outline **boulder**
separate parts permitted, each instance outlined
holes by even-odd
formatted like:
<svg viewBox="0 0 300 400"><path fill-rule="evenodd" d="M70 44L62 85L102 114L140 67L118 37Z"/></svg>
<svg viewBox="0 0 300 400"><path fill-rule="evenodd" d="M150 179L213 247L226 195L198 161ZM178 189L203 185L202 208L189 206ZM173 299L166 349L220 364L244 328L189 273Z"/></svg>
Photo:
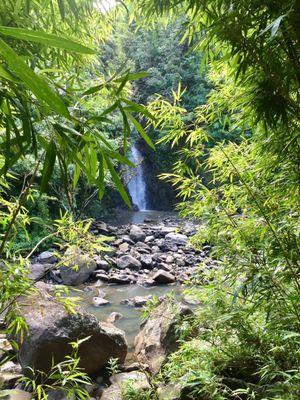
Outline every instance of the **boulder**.
<svg viewBox="0 0 300 400"><path fill-rule="evenodd" d="M123 315L120 313L116 312L112 312L107 318L107 322L110 323L114 323L118 320L123 318Z"/></svg>
<svg viewBox="0 0 300 400"><path fill-rule="evenodd" d="M31 263L29 269L29 278L33 280L37 280L41 278L45 275L46 271L53 267L53 264L47 263Z"/></svg>
<svg viewBox="0 0 300 400"><path fill-rule="evenodd" d="M147 254L142 254L140 257L140 261L142 265L142 267L148 269L152 269L153 267L153 260L151 255Z"/></svg>
<svg viewBox="0 0 300 400"><path fill-rule="evenodd" d="M48 263L52 264L56 262L57 262L57 258L54 254L54 252L50 251L45 251L41 253L40 253L37 259L39 263Z"/></svg>
<svg viewBox="0 0 300 400"><path fill-rule="evenodd" d="M128 284L132 283L136 281L136 278L132 275L128 275L126 274L122 275L116 274L114 274L110 276L108 280L109 283L118 284Z"/></svg>
<svg viewBox="0 0 300 400"><path fill-rule="evenodd" d="M25 391L17 389L13 389L9 390L0 390L0 399L3 400L29 400L33 399L33 396L29 393Z"/></svg>
<svg viewBox="0 0 300 400"><path fill-rule="evenodd" d="M129 251L130 247L131 246L127 243L125 242L119 245L119 250L123 253L125 253Z"/></svg>
<svg viewBox="0 0 300 400"><path fill-rule="evenodd" d="M97 266L96 262L87 254L83 254L79 249L68 249L65 253L64 257L67 260L64 265L60 268L60 272L63 284L71 286L79 285L87 281L90 276L95 270Z"/></svg>
<svg viewBox="0 0 300 400"><path fill-rule="evenodd" d="M99 270L108 271L110 268L110 264L105 260L101 257L100 256L96 256L94 259L96 263L97 267Z"/></svg>
<svg viewBox="0 0 300 400"><path fill-rule="evenodd" d="M107 300L103 298L99 297L93 297L93 304L95 307L99 307L104 306L109 304L111 303Z"/></svg>
<svg viewBox="0 0 300 400"><path fill-rule="evenodd" d="M145 390L150 389L150 385L145 373L138 371L134 371L130 372L126 372L120 373L114 375L110 378L111 386L104 390L102 395L101 400L124 400L124 397L122 395L122 389L128 387L132 388L137 392L141 392Z"/></svg>
<svg viewBox="0 0 300 400"><path fill-rule="evenodd" d="M158 372L169 354L177 350L179 345L178 341L179 337L176 327L184 317L192 314L192 311L188 307L181 304L165 301L164 301L151 312L147 320L142 324L141 329L135 340L135 353L138 361L149 366L150 371L155 374Z"/></svg>
<svg viewBox="0 0 300 400"><path fill-rule="evenodd" d="M176 279L170 272L160 269L154 274L152 278L156 283L161 284L165 284L174 283Z"/></svg>
<svg viewBox="0 0 300 400"><path fill-rule="evenodd" d="M138 307L137 308L145 306L150 299L152 299L152 295L147 295L149 296L138 296L131 298L123 300L121 303L124 304L134 307Z"/></svg>
<svg viewBox="0 0 300 400"><path fill-rule="evenodd" d="M0 338L0 361L8 355L8 352L11 352L13 348L12 347L10 343L5 336Z"/></svg>
<svg viewBox="0 0 300 400"><path fill-rule="evenodd" d="M111 357L118 358L121 364L124 362L127 352L127 345L124 332L109 324L103 322L99 322L94 316L83 311L78 308L74 314L68 314L62 304L57 301L40 285L39 292L25 298L21 298L18 302L20 315L24 318L28 326L28 330L22 342L17 338L15 338L19 343L18 359L24 372L28 372L26 368L31 367L48 373L52 363L52 358L57 363L63 361L65 357L71 353L71 349L70 342L89 337L91 337L80 345L79 352L80 361L79 366L85 370L88 374L94 374L100 371L108 362Z"/></svg>
<svg viewBox="0 0 300 400"><path fill-rule="evenodd" d="M165 237L166 240L172 242L173 244L180 245L184 245L187 243L188 239L188 238L186 235L177 233L169 232Z"/></svg>
<svg viewBox="0 0 300 400"><path fill-rule="evenodd" d="M2 388L9 389L14 388L17 383L17 381L24 375L12 372L0 372L0 387ZM0 394L0 399L2 399L1 396Z"/></svg>
<svg viewBox="0 0 300 400"><path fill-rule="evenodd" d="M129 235L130 239L134 241L135 242L144 242L144 241L146 237L145 233L143 231L140 227L136 225L132 225Z"/></svg>
<svg viewBox="0 0 300 400"><path fill-rule="evenodd" d="M142 265L141 264L139 260L130 255L124 255L116 260L117 266L120 269L126 269L126 268L138 270L140 269Z"/></svg>

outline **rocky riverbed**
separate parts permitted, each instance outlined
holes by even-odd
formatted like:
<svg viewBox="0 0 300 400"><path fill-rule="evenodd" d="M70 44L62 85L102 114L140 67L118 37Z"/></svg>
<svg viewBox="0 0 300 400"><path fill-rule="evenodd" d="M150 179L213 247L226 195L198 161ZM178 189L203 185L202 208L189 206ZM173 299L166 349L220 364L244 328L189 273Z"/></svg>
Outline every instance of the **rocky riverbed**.
<svg viewBox="0 0 300 400"><path fill-rule="evenodd" d="M210 247L206 246L199 250L195 249L188 240L196 233L198 225L193 222L169 218L156 222L146 217L142 223L113 226L101 221L93 222L92 231L95 235L110 236L109 250L103 254L97 253L92 256L79 252L75 253L75 259L68 265L56 268L57 260L54 251L45 251L31 259L30 275L32 279L41 279L40 294L26 301L26 305L20 303L20 308L29 328L26 338L20 345L17 361L0 368L0 380L7 389L15 387L17 378L26 371L26 366L37 366L42 370L48 371L53 355L57 362L70 351L68 343L78 338L90 336L90 340L84 343L81 352L81 366L94 377L99 375L111 357L117 357L123 366L123 372L105 384L110 384L108 389L96 380L95 384L98 388L93 396L97 399L111 399L111 392L118 393L116 399L122 399L117 381L131 380L137 385L148 387L148 382L143 369L156 373L169 353L177 348L175 324L179 318L191 315L194 300L180 294L183 283L193 276L198 269L215 268L218 264L209 257ZM53 295L54 285L62 285L76 289L81 288L82 306L72 317L67 315L62 305L58 303ZM140 312L147 301L155 296L160 304L138 331ZM8 351L4 347L10 345L3 336L0 342L0 358L4 357ZM165 296L170 290L174 290L176 302L170 305ZM23 397L7 397L11 399L18 399ZM128 351L132 354L128 358ZM132 361L139 361L132 365Z"/></svg>
<svg viewBox="0 0 300 400"><path fill-rule="evenodd" d="M84 255L77 256L76 261L79 267L76 271L65 267L57 269L53 268L56 260L52 252L48 251L42 253L33 259L31 263L31 278L37 278L44 274L47 269L52 268L46 279L50 282L72 286L79 285L88 281L92 282L99 281L111 284L121 285L134 284L145 286L150 286L163 284L182 283L194 274L201 263L204 268L213 268L217 263L209 258L210 246L205 246L200 250L196 250L189 242L189 238L197 232L197 223L168 218L157 224L146 218L145 222L134 225L130 224L119 226L112 226L100 221L93 224L92 230L95 235L105 235L113 239L109 243L110 249L104 254L95 254L92 260Z"/></svg>

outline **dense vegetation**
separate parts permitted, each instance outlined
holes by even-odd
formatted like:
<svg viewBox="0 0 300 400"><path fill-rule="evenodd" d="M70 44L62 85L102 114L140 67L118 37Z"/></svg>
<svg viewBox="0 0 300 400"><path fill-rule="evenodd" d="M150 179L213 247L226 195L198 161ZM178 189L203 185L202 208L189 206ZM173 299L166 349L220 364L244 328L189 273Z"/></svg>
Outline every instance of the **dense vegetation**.
<svg viewBox="0 0 300 400"><path fill-rule="evenodd" d="M203 272L201 265L188 290L202 302L192 321L179 326L182 342L179 350L172 354L158 375L153 378L149 392L140 394L129 388L124 395L127 400L156 398L155 388L167 384L177 388L182 399L224 400L222 399L295 400L300 396L300 300L299 185L300 181L299 100L299 69L300 6L296 0L160 0L126 1L108 13L97 11L92 0L50 2L30 1L17 6L6 0L0 5L1 149L1 239L0 250L7 268L1 272L1 293L0 311L8 310L9 331L25 329L14 310L14 299L33 285L27 278L29 257L19 257L20 242L28 241L27 255L36 243L41 244L52 237L63 247L76 245L90 252L99 244L88 231L89 226L80 220L82 206L92 192L103 198L105 187L113 185L128 205L129 199L118 174L124 164L130 166L127 149L132 130L134 141L138 134L151 149L157 138L157 152L149 156L164 180L176 188L180 200L177 207L183 217L203 220L203 225L192 240L197 248L209 243L212 247L211 256L219 261L219 268ZM75 381L73 395L82 396ZM58 218L60 208L71 214ZM110 23L114 17L116 24L114 34ZM18 257L19 268L16 273L15 262ZM56 223L44 224L56 217ZM75 354L71 368L77 363Z"/></svg>

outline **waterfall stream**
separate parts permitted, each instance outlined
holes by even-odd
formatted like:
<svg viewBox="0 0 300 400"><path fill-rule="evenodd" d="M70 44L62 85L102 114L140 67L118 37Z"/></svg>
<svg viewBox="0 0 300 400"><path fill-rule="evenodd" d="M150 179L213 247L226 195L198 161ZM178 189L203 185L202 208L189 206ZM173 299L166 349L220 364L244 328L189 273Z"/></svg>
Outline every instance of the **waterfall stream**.
<svg viewBox="0 0 300 400"><path fill-rule="evenodd" d="M143 211L148 210L147 205L146 188L146 184L144 179L143 162L143 157L141 153L137 147L134 143L131 150L131 154L129 157L130 160L135 163L136 167L129 170L128 179L128 183L127 187L132 200L132 203L137 206L139 211Z"/></svg>

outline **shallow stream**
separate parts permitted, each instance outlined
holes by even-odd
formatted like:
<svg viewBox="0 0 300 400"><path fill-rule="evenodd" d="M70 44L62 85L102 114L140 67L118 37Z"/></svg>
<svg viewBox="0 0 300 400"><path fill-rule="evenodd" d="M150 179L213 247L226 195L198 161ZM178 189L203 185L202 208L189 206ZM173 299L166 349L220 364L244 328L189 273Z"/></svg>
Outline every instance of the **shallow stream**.
<svg viewBox="0 0 300 400"><path fill-rule="evenodd" d="M167 285L155 286L147 288L136 285L106 285L99 288L105 292L105 299L111 303L104 306L94 307L92 299L96 295L94 291L89 291L83 290L79 292L73 292L74 295L82 298L81 306L88 312L96 316L101 321L106 321L107 317L113 312L121 313L124 316L114 324L125 332L130 351L134 343L134 339L139 330L143 308L137 308L121 303L123 300L134 297L151 295L162 296L172 292L177 299L181 298L181 293L183 289L183 285Z"/></svg>

